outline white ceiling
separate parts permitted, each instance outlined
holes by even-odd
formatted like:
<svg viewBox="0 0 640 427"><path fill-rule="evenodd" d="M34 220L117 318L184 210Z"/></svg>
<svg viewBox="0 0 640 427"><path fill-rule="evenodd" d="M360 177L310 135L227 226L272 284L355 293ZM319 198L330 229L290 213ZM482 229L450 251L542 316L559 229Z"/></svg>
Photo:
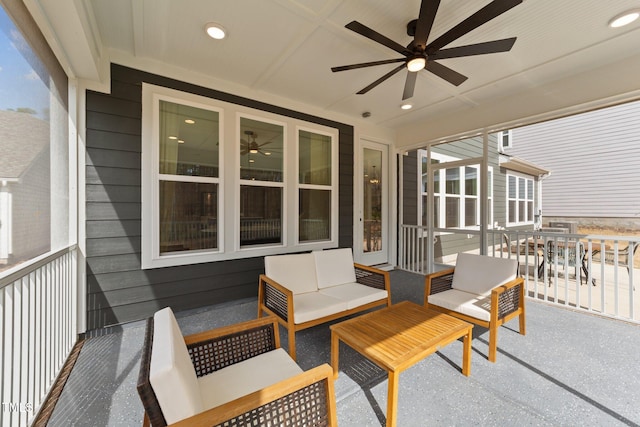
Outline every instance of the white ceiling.
<svg viewBox="0 0 640 427"><path fill-rule="evenodd" d="M92 81L108 80L104 65L111 60L161 64L205 76L213 82L225 81L258 96L275 96L299 105L307 105L332 117L344 117L358 123L364 111L372 113L367 121L378 126L394 129L401 147L489 126L498 127L523 123L640 97L640 20L622 29L608 28L609 19L625 10L640 7L640 0L528 0L447 46L451 47L517 36L517 40L511 52L445 60L441 63L469 77L458 88L426 71L420 71L412 103L415 107L408 112L399 109L406 74L404 70L363 96L355 93L398 65L392 64L334 73L330 67L400 57L397 53L343 27L354 19L405 46L411 39L406 33L406 22L417 18L421 0L24 0L72 75ZM487 4L490 0L441 0L430 41ZM227 28L228 37L220 42L206 37L203 27L212 20Z"/></svg>

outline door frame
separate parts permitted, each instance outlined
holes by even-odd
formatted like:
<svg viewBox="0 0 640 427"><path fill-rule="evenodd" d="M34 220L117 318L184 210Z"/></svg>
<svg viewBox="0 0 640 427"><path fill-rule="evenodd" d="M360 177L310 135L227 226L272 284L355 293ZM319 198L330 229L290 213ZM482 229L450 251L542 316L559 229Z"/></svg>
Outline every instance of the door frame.
<svg viewBox="0 0 640 427"><path fill-rule="evenodd" d="M393 173L395 162L392 156L392 145L373 138L361 137L356 152L356 164L354 170L354 181L355 187L354 202L354 258L356 262L366 265L393 264L395 252L392 242L396 233L392 226L398 213L390 207L395 206L396 196L391 190L395 184L397 178ZM363 249L364 230L363 226L364 196L364 186L362 177L364 173L363 154L363 149L370 149L382 151L382 169L381 173L382 181L381 187L382 193L382 250L374 253L365 253Z"/></svg>

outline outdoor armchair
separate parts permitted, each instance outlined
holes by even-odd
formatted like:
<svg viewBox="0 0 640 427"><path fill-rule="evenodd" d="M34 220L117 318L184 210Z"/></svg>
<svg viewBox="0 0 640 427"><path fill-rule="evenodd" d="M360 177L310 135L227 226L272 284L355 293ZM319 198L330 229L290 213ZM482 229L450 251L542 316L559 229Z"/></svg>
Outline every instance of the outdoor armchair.
<svg viewBox="0 0 640 427"><path fill-rule="evenodd" d="M277 321L271 316L183 337L171 309L165 308L148 320L142 352L137 389L145 411L143 425L160 426L172 425L181 426L231 426L264 425L269 421L272 425L309 426L337 426L332 368L326 364L304 372L280 346Z"/></svg>
<svg viewBox="0 0 640 427"><path fill-rule="evenodd" d="M519 333L525 336L525 305L524 280L518 276L518 264L516 260L463 253L459 253L457 260L456 267L429 274L425 277L425 291L424 306L489 329L489 349L488 360L492 362L496 361L498 328L515 317L519 317Z"/></svg>

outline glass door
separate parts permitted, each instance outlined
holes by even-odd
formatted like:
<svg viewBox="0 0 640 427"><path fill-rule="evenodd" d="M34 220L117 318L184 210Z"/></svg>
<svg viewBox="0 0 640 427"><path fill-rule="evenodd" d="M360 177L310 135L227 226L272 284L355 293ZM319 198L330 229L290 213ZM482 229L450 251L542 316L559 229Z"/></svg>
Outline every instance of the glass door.
<svg viewBox="0 0 640 427"><path fill-rule="evenodd" d="M371 265L386 263L388 259L388 243L387 239L388 221L388 149L386 145L362 140L360 178L361 199L360 206L359 235L361 239L359 243L360 261L364 264Z"/></svg>

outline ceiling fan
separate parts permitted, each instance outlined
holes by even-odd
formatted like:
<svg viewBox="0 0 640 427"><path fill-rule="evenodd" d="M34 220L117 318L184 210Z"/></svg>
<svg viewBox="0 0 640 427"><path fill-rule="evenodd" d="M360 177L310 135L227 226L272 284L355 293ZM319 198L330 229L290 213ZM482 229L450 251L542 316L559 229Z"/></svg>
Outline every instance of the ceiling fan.
<svg viewBox="0 0 640 427"><path fill-rule="evenodd" d="M269 156L272 154L272 150L267 150L263 148L263 147L272 141L267 141L260 144L256 142L257 134L253 131L249 130L245 130L243 134L247 135L247 140L241 139L241 145L242 143L241 151L241 155L252 154L260 154L265 156ZM249 141L248 139L252 139Z"/></svg>
<svg viewBox="0 0 640 427"><path fill-rule="evenodd" d="M437 60L470 56L510 51L516 40L516 37L443 49L447 45L521 3L524 0L495 0L429 43L427 41L432 28L439 5L441 0L422 0L418 19L410 21L407 25L407 34L414 39L405 47L370 28L356 21L351 22L344 27L385 46L404 56L400 58L333 67L332 71L337 72L400 62L401 64L361 90L356 94L364 94L405 68L408 70L402 99L405 100L413 96L416 82L417 72L424 69L458 87L467 77L441 64Z"/></svg>

